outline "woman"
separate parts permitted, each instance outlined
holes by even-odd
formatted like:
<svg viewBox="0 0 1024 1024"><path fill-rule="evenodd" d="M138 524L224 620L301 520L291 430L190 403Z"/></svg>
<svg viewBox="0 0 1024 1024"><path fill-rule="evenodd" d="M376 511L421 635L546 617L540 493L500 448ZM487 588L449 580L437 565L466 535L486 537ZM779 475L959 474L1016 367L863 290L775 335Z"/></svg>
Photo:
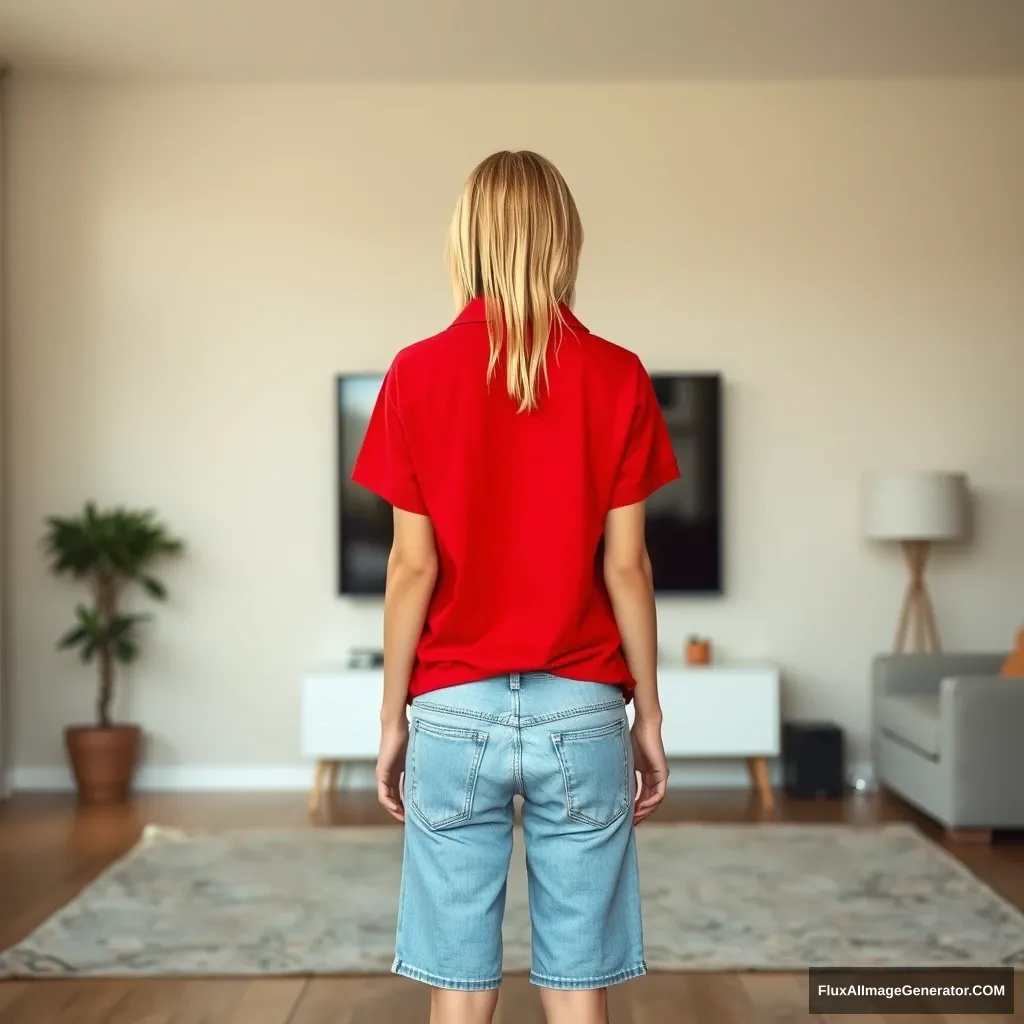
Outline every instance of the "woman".
<svg viewBox="0 0 1024 1024"><path fill-rule="evenodd" d="M575 203L557 168L537 154L501 152L483 161L470 176L455 210L447 251L459 316L448 330L399 352L385 379L352 477L394 506L394 542L388 565L384 628L385 674L377 780L380 801L406 828L394 972L432 985L431 1024L483 1024L492 1018L501 977L501 927L513 831L513 796L521 795L532 926L532 971L549 1024L600 1024L607 1020L606 987L644 973L634 827L663 801L667 778L656 677L656 623L650 564L644 541L644 501L679 472L650 379L635 355L590 333L571 312L583 234ZM636 708L631 735L624 707L631 698Z"/></svg>

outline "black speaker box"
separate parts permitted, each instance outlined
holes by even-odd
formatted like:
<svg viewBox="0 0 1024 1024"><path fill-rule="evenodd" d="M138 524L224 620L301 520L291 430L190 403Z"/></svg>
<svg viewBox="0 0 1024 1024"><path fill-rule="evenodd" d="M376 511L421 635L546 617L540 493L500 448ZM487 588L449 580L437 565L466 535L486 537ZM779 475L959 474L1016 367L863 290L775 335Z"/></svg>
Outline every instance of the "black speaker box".
<svg viewBox="0 0 1024 1024"><path fill-rule="evenodd" d="M787 796L797 799L840 798L846 791L843 732L835 723L816 721L792 722L783 723L782 736L783 787Z"/></svg>

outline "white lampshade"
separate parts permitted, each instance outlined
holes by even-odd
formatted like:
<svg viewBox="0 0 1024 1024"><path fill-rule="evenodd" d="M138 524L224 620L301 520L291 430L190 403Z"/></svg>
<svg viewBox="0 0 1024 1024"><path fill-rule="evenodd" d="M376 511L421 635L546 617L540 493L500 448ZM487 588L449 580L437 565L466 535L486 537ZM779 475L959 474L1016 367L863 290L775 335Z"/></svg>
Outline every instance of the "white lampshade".
<svg viewBox="0 0 1024 1024"><path fill-rule="evenodd" d="M863 490L863 528L866 536L873 539L901 541L953 541L963 538L967 528L967 479L965 474L921 471L890 471L871 473L865 478Z"/></svg>

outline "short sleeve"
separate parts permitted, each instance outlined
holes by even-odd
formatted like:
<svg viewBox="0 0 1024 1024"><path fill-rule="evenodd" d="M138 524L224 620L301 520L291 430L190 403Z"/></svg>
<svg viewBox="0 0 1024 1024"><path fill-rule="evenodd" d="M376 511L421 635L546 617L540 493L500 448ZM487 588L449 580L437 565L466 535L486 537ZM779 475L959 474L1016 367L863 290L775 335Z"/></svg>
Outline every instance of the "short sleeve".
<svg viewBox="0 0 1024 1024"><path fill-rule="evenodd" d="M641 365L638 370L635 404L629 431L612 494L610 508L617 508L642 502L667 483L679 478L680 474L667 427L651 379Z"/></svg>
<svg viewBox="0 0 1024 1024"><path fill-rule="evenodd" d="M398 402L398 392L395 368L392 366L385 378L371 414L365 436L352 472L352 481L369 489L396 508L421 515L427 514L412 460Z"/></svg>

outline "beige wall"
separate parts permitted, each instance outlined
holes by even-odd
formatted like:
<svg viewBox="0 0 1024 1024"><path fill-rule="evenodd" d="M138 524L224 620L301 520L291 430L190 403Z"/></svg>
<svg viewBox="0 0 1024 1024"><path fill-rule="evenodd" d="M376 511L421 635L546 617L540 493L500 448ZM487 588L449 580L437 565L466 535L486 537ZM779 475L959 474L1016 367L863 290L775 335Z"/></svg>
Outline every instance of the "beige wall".
<svg viewBox="0 0 1024 1024"><path fill-rule="evenodd" d="M174 600L161 612L120 706L152 734L149 779L201 784L208 768L239 785L298 779L298 681L304 666L379 637L379 610L335 598L333 374L384 367L399 346L442 327L452 315L440 256L444 230L460 182L477 158L498 147L535 147L560 163L580 203L587 233L578 312L588 325L638 350L652 369L720 369L727 378L728 595L722 600L661 601L662 643L675 652L687 632L708 632L726 655L772 656L784 666L790 711L834 717L850 730L855 760L865 757L869 657L889 645L904 577L896 551L869 549L858 536L857 495L861 472L885 465L968 470L978 491L977 541L969 550L944 553L933 563L933 594L948 647L1004 648L1024 616L1024 401L1024 81L434 88L283 87L121 88L19 83L12 94L9 233L12 606L14 753L23 785L59 778L61 727L91 714L91 675L52 647L77 596L73 586L47 579L36 547L44 514L75 509L85 497L156 506L192 546L188 560L167 573Z"/></svg>

